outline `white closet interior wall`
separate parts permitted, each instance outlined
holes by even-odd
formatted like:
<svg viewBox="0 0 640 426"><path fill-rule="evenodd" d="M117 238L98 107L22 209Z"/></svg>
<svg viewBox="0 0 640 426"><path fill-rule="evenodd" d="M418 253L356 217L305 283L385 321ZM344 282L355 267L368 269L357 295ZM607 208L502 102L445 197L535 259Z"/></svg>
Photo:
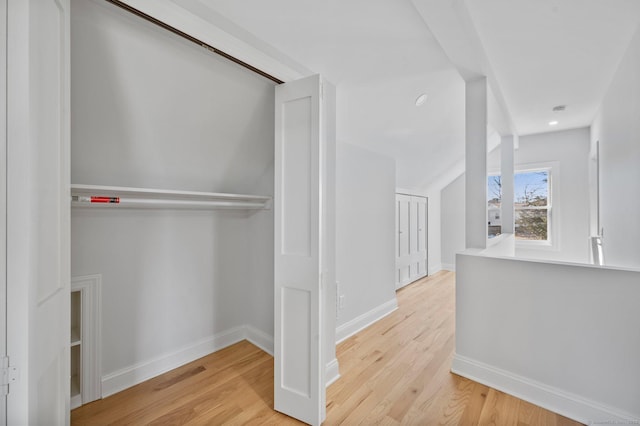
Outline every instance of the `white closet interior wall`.
<svg viewBox="0 0 640 426"><path fill-rule="evenodd" d="M86 184L273 195L274 83L100 0L71 0L72 76L71 126L72 184ZM131 371L139 375L160 358L192 355L211 346L221 334L248 324L268 337L273 335L273 211L203 211L72 209L72 276L102 274L102 376L115 380Z"/></svg>

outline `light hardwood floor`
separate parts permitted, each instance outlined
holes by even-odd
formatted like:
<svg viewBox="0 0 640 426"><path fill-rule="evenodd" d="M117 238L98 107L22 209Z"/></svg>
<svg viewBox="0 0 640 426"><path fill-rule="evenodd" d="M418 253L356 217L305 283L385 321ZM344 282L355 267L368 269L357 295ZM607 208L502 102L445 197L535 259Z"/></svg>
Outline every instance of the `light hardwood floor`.
<svg viewBox="0 0 640 426"><path fill-rule="evenodd" d="M454 302L455 282L454 273L442 272L409 285L398 292L399 310L338 345L337 349L341 378L327 389L327 425L382 424L430 425L445 424L472 425L579 425L573 421L503 393L455 375L449 372L454 346ZM264 424L279 425L300 423L273 410L273 358L248 342L244 341L100 401L88 404L71 412L72 425L141 425Z"/></svg>

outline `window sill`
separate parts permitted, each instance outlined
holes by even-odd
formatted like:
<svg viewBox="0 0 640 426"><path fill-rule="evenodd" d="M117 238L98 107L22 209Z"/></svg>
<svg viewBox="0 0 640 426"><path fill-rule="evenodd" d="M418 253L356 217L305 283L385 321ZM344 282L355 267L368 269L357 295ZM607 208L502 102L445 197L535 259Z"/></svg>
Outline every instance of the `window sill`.
<svg viewBox="0 0 640 426"><path fill-rule="evenodd" d="M530 241L516 240L515 245L516 249L536 250L549 251L559 251L559 247L551 242L547 241Z"/></svg>
<svg viewBox="0 0 640 426"><path fill-rule="evenodd" d="M487 247L490 247L500 243L503 240L509 235L512 235L510 234L500 234L496 236L491 238L487 238Z"/></svg>

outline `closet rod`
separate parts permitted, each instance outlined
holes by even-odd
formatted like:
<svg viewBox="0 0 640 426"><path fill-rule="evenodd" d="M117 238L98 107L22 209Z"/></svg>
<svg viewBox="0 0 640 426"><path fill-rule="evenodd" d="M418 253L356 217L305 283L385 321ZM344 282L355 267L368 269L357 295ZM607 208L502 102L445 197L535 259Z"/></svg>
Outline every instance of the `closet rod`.
<svg viewBox="0 0 640 426"><path fill-rule="evenodd" d="M213 209L217 208L242 209L266 209L265 202L230 200L190 200L168 199L137 198L133 197L94 197L78 195L72 196L72 206L81 207L119 207L159 209L165 208L170 209Z"/></svg>
<svg viewBox="0 0 640 426"><path fill-rule="evenodd" d="M212 46L207 43L161 21L119 0L105 0L108 2L169 31L190 41L233 62L278 84L284 83L283 81L227 53Z"/></svg>

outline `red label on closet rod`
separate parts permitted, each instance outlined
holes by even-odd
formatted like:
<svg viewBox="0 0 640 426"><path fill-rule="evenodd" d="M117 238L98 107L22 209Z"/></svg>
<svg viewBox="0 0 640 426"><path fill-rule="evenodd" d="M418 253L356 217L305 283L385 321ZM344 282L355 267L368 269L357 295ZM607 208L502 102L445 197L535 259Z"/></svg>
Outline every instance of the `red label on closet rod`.
<svg viewBox="0 0 640 426"><path fill-rule="evenodd" d="M120 203L120 199L119 197L115 197L95 196L91 196L90 199L91 203Z"/></svg>

